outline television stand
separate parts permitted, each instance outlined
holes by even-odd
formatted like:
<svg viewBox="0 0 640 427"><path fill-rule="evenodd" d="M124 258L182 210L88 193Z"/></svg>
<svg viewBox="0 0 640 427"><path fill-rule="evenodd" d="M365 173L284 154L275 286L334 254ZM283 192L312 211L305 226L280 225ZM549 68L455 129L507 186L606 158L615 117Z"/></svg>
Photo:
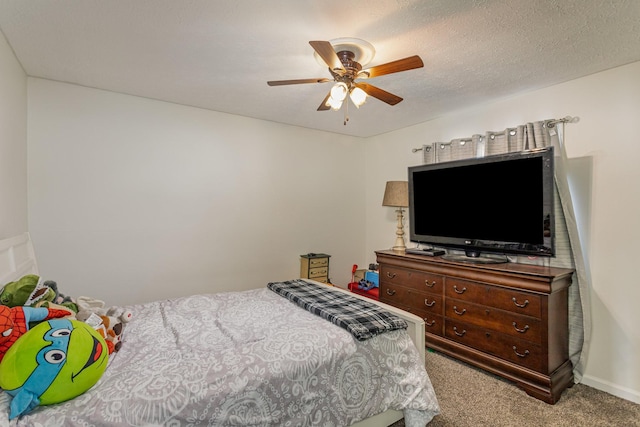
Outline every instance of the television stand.
<svg viewBox="0 0 640 427"><path fill-rule="evenodd" d="M432 257L386 251L376 251L379 267L379 300L424 318L426 346L514 382L530 395L551 404L556 403L564 390L573 385L573 370L568 354L568 292L574 270L509 262L500 264L472 264Z"/></svg>

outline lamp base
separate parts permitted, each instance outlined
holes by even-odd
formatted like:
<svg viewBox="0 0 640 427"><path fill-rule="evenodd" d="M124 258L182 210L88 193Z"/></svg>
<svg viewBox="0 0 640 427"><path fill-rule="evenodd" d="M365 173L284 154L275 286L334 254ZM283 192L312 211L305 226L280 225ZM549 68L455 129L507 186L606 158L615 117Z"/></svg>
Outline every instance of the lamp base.
<svg viewBox="0 0 640 427"><path fill-rule="evenodd" d="M403 210L404 209L400 208L396 210L398 223L397 222L396 239L395 244L392 248L393 251L398 252L405 252L406 250L405 242L404 238L403 221Z"/></svg>

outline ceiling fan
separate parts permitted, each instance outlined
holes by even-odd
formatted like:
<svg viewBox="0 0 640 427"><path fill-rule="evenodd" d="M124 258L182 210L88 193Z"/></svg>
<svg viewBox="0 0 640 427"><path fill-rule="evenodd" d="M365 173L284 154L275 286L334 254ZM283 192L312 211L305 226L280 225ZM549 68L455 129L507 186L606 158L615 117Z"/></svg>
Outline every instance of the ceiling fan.
<svg viewBox="0 0 640 427"><path fill-rule="evenodd" d="M373 97L393 106L400 102L404 99L370 84L358 81L362 79L367 79L389 74L424 67L423 61L416 55L365 69L361 68L372 59L375 51L372 45L362 39L344 38L331 41L310 41L309 43L315 51L316 59L323 64L327 65L332 78L320 78L268 81L268 86L274 86L313 83L336 82L317 109L323 111L331 109L339 110L347 95L358 108L365 102L367 95Z"/></svg>

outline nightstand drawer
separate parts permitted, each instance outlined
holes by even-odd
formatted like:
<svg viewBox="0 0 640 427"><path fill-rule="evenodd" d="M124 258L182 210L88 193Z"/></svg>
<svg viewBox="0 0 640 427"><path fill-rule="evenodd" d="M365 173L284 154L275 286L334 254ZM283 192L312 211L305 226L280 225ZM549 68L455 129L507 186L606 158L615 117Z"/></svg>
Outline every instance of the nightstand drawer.
<svg viewBox="0 0 640 427"><path fill-rule="evenodd" d="M310 259L309 262L309 267L312 269L318 267L324 267L328 266L329 262L328 258L326 257L322 257L324 258L318 258Z"/></svg>
<svg viewBox="0 0 640 427"><path fill-rule="evenodd" d="M308 274L309 272L309 278L325 277L328 276L328 268L324 267L320 267L318 268L310 268Z"/></svg>

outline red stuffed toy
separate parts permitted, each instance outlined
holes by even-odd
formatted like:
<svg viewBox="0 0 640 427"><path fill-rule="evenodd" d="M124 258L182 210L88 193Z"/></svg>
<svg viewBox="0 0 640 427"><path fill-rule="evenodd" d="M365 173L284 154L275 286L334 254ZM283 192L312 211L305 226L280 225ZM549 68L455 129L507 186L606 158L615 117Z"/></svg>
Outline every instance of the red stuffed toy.
<svg viewBox="0 0 640 427"><path fill-rule="evenodd" d="M7 351L15 341L29 329L29 322L37 322L54 318L60 318L74 314L70 311L59 309L51 309L42 307L38 308L19 306L11 308L0 304L0 362Z"/></svg>

